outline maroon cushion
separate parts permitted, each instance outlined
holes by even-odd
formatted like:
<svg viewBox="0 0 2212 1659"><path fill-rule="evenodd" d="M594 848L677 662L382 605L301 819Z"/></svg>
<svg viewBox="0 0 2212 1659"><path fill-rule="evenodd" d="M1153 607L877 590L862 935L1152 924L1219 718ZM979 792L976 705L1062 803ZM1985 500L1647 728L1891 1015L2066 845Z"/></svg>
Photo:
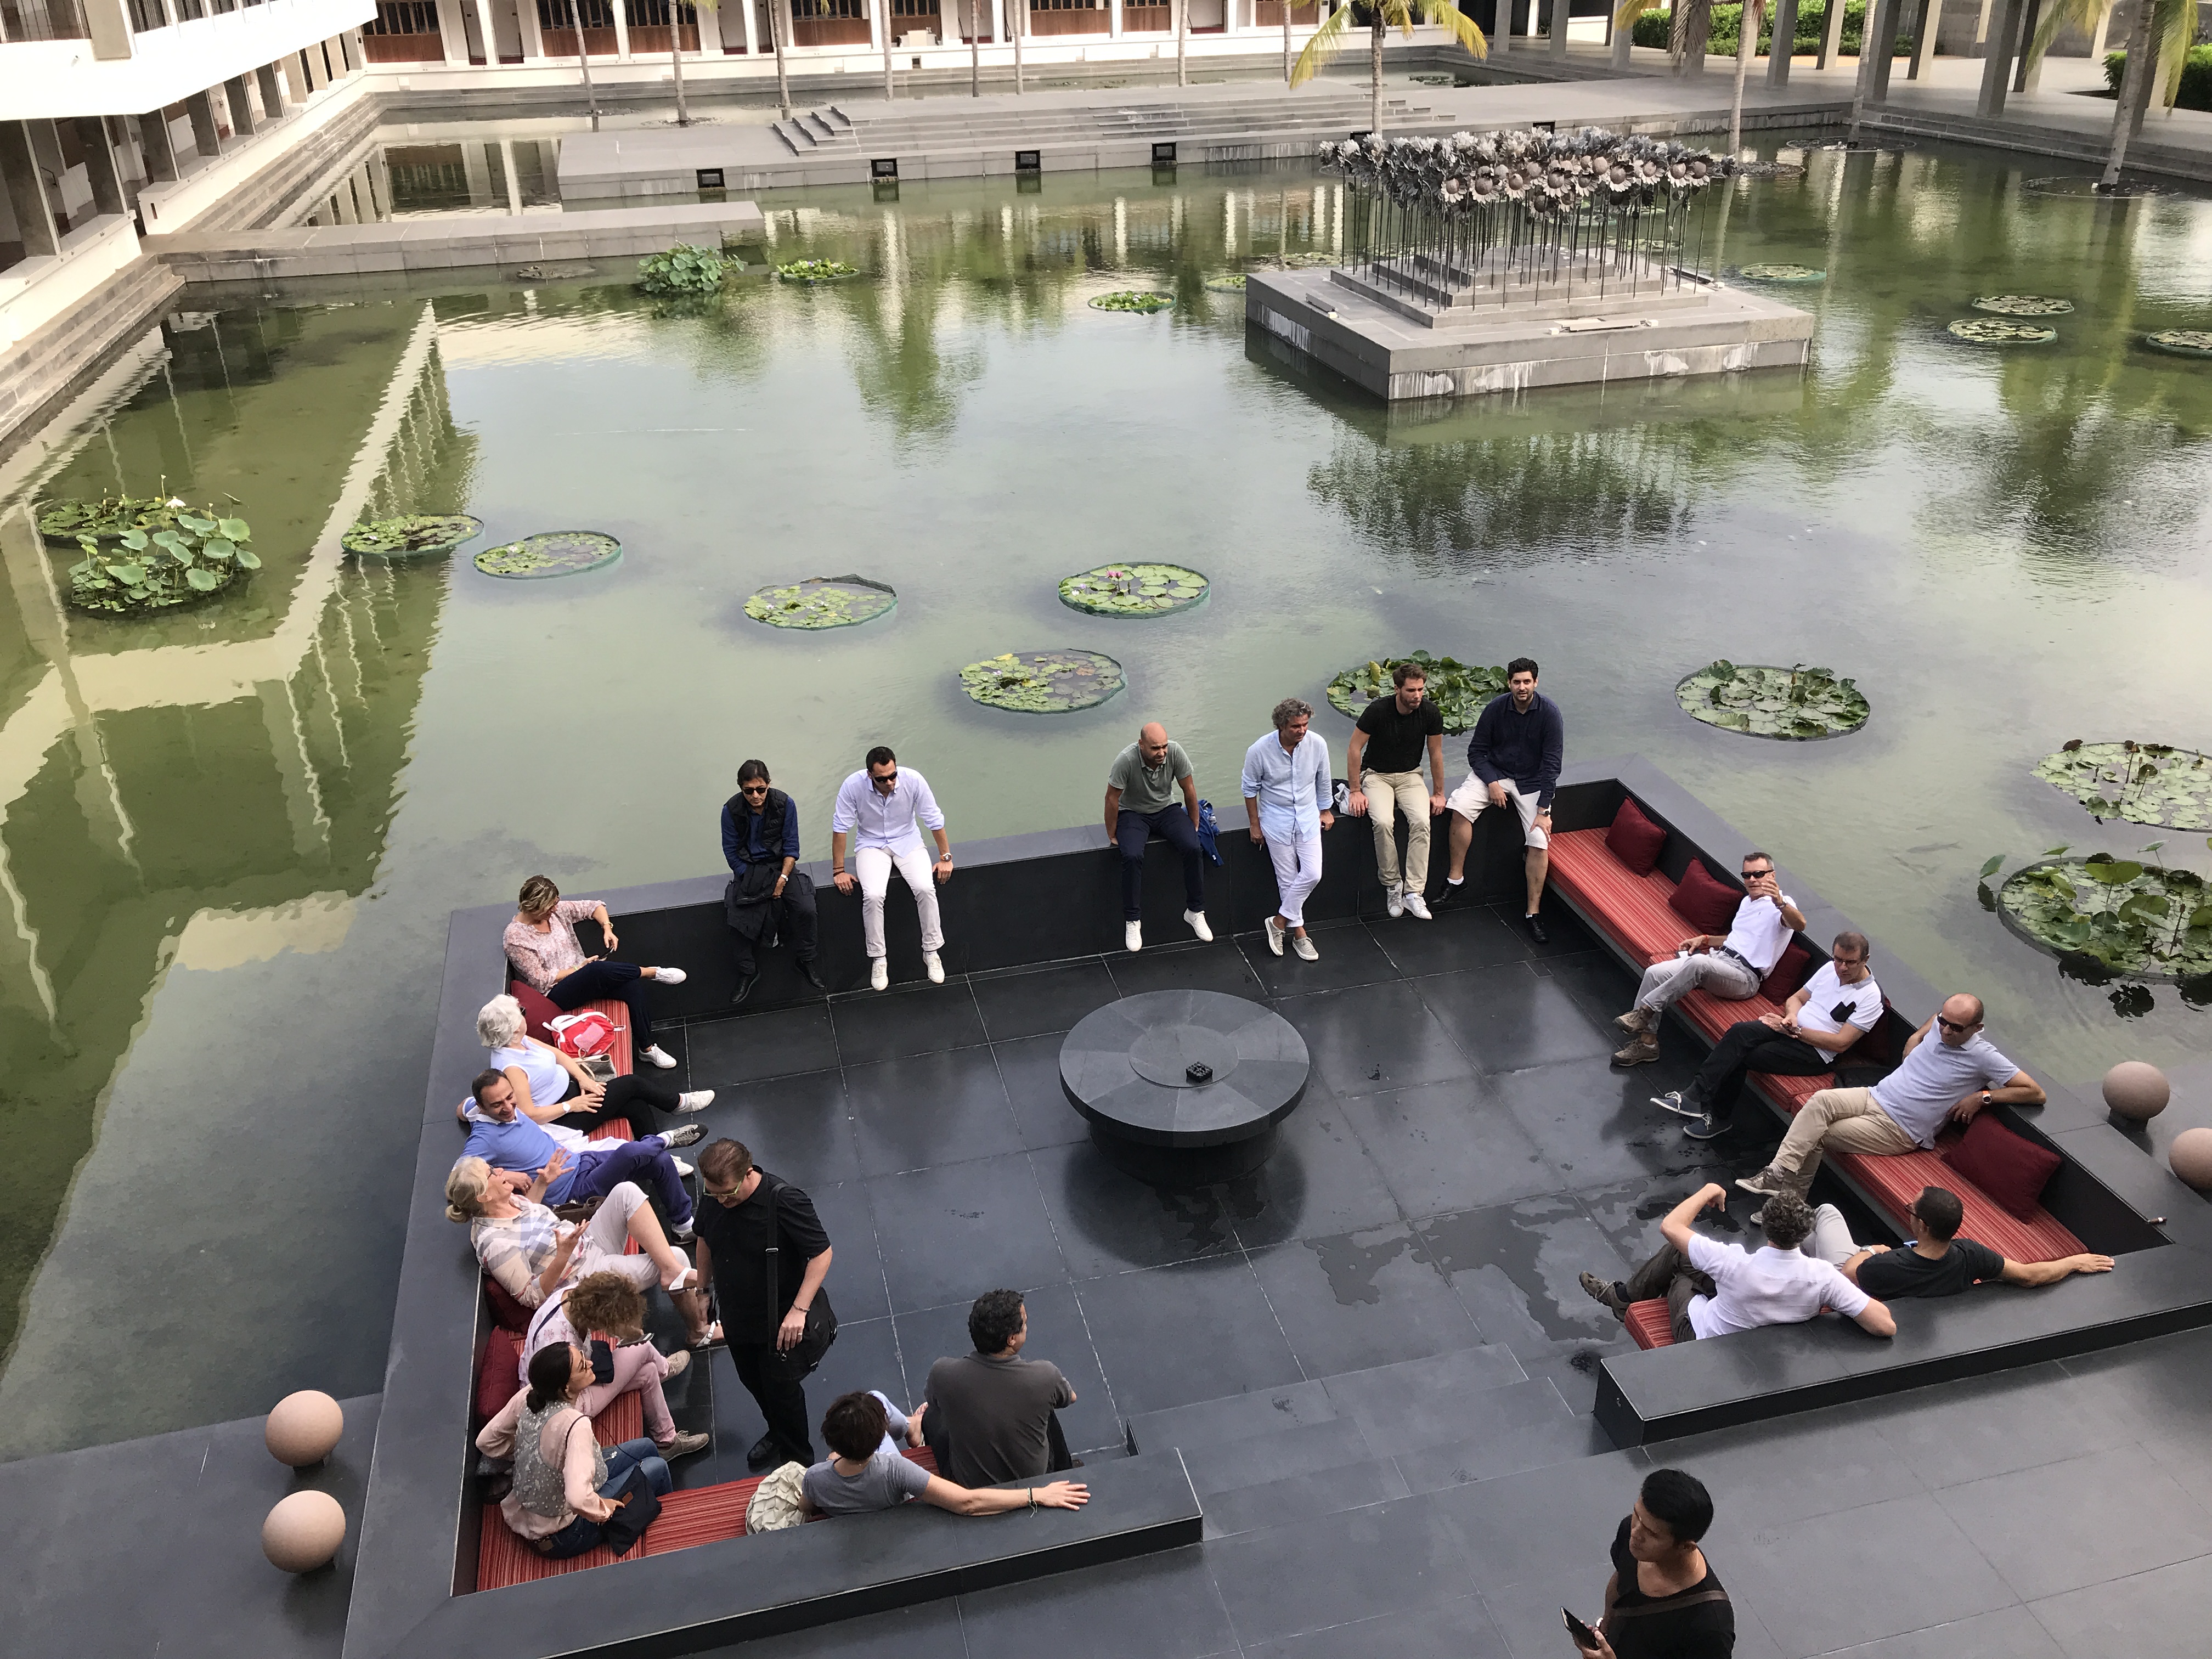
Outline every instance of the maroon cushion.
<svg viewBox="0 0 2212 1659"><path fill-rule="evenodd" d="M526 1022L526 1034L552 1044L556 1039L550 1022L563 1012L542 994L521 980L512 980L507 990L519 1002Z"/></svg>
<svg viewBox="0 0 2212 1659"><path fill-rule="evenodd" d="M1667 830L1650 820L1641 811L1632 798L1625 798L1606 836L1606 847L1630 870L1638 876L1648 875L1656 866L1667 837Z"/></svg>
<svg viewBox="0 0 2212 1659"><path fill-rule="evenodd" d="M518 1337L504 1329L495 1328L490 1334L478 1371L476 1392L477 1412L480 1419L488 1420L505 1407L520 1385L518 1380L520 1347Z"/></svg>
<svg viewBox="0 0 2212 1659"><path fill-rule="evenodd" d="M1761 992L1764 996L1777 1002L1784 1001L1802 987L1816 969L1816 957L1799 941L1793 939L1762 983Z"/></svg>
<svg viewBox="0 0 2212 1659"><path fill-rule="evenodd" d="M532 1313L495 1279L487 1275L483 1281L495 1326L501 1330L520 1335L527 1332Z"/></svg>
<svg viewBox="0 0 2212 1659"><path fill-rule="evenodd" d="M2041 1192L2062 1160L2057 1153L2026 1139L2005 1127L1992 1112L1985 1110L1976 1115L1958 1143L1942 1153L1945 1162L2005 1211L2021 1220L2032 1219L2039 1211Z"/></svg>
<svg viewBox="0 0 2212 1659"><path fill-rule="evenodd" d="M1724 935L1729 933L1742 894L1715 878L1701 859L1692 858L1669 902L1670 907L1701 934Z"/></svg>

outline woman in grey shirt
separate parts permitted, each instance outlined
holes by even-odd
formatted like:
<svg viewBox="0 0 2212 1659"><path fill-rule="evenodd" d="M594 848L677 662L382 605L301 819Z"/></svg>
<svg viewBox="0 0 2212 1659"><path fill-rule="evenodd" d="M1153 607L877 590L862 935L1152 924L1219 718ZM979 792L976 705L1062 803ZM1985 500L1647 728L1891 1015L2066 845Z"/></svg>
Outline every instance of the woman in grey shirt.
<svg viewBox="0 0 2212 1659"><path fill-rule="evenodd" d="M889 1509L915 1498L958 1515L991 1515L1019 1509L1082 1507L1089 1498L1085 1485L1063 1480L1030 1489L969 1489L934 1474L902 1455L900 1445L921 1446L921 1408L909 1418L897 1410L882 1392L849 1392L830 1403L820 1426L833 1455L805 1472L800 1507L811 1517Z"/></svg>

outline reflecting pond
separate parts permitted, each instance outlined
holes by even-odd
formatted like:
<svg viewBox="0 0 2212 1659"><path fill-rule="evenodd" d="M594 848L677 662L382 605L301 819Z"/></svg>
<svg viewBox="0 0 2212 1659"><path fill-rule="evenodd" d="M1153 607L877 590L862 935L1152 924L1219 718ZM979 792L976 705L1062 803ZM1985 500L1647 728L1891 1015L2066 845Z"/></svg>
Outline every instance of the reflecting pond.
<svg viewBox="0 0 2212 1659"><path fill-rule="evenodd" d="M0 1456L256 1413L290 1387L379 1388L447 911L503 898L538 869L578 893L715 868L715 814L738 760L760 755L799 802L808 856L821 854L834 783L878 740L930 775L957 839L1090 822L1108 760L1142 718L1164 720L1218 803L1271 704L1373 656L1422 647L1485 664L1535 655L1578 757L1647 754L1933 980L1985 994L1995 1034L2069 1080L2130 1054L2168 1061L2204 1047L2203 1017L2172 985L2143 999L2069 981L1978 904L1975 873L1990 854L2133 849L2153 834L2096 824L2031 769L2067 738L2212 739L2205 507L2212 368L2139 350L2139 332L2212 321L2212 207L2177 196L2100 206L2024 189L2047 165L1929 149L1808 160L1803 176L1742 183L1726 201L1723 263L1797 263L1830 276L1790 295L1819 315L1812 371L1386 411L1284 361L1208 277L1337 246L1340 192L1308 167L850 190L769 199L773 244L714 302L650 305L611 267L562 279L192 301L0 471L0 894L9 1158L0 1175ZM40 548L25 501L121 489L237 504L265 568L210 607L135 623L82 617L58 603L69 556ZM1863 732L1824 744L1760 742L1686 717L1676 682L1716 658L1826 665L1856 678L1873 706ZM958 669L1003 651L1105 650L1129 684L1102 708L1045 718L993 711L962 695ZM1139 621L1080 614L1057 599L1062 577L1136 559L1188 566L1212 584L1194 610ZM898 590L883 621L821 632L769 629L743 614L757 588L851 572ZM466 510L487 527L459 556L416 564L339 559L337 536L363 513ZM625 550L605 568L550 581L491 580L469 552L557 528L608 532ZM1990 292L2071 298L2050 345L1976 347L1945 331ZM812 288L776 283L761 259L843 258L866 275ZM1172 292L1170 312L1117 315L1085 301L1121 288ZM1348 721L1324 706L1316 723L1340 765ZM2199 836L2172 837L2184 861L2211 866Z"/></svg>

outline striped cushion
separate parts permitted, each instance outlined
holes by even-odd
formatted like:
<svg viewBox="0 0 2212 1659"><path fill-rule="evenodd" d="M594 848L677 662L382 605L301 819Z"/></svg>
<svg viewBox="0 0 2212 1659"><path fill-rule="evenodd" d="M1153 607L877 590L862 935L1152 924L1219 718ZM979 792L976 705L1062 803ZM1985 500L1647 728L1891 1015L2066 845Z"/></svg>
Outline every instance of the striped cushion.
<svg viewBox="0 0 2212 1659"><path fill-rule="evenodd" d="M763 1476L674 1493L663 1499L662 1515L647 1531L643 1540L646 1553L656 1554L744 1535L744 1513ZM904 1449L903 1456L934 1474L938 1472L933 1453L926 1447Z"/></svg>
<svg viewBox="0 0 2212 1659"><path fill-rule="evenodd" d="M544 1557L507 1528L498 1504L483 1505L477 1583L478 1590L495 1589L638 1558L639 1550L617 1559L604 1544L579 1555L558 1560Z"/></svg>
<svg viewBox="0 0 2212 1659"><path fill-rule="evenodd" d="M1674 1345L1671 1312L1666 1298L1655 1298L1631 1304L1624 1322L1632 1337L1641 1349L1649 1350Z"/></svg>
<svg viewBox="0 0 2212 1659"><path fill-rule="evenodd" d="M1960 1175L1935 1152L1923 1150L1899 1156L1835 1153L1834 1159L1896 1223L1901 1234L1910 1236L1914 1230L1909 1219L1910 1206L1926 1186L1942 1186L1957 1194L1965 1210L1959 1236L1977 1240L2015 1262L2040 1262L2080 1253L2086 1248L2078 1238L2040 1206L2025 1221L2008 1212ZM1946 1133L1941 1144L1952 1144L1957 1136Z"/></svg>
<svg viewBox="0 0 2212 1659"><path fill-rule="evenodd" d="M1670 957L1688 932L1686 923L1668 905L1676 884L1656 870L1642 878L1632 873L1605 847L1605 830L1589 830L1553 834L1550 847L1550 879L1587 915L1595 917L1632 958L1646 964Z"/></svg>

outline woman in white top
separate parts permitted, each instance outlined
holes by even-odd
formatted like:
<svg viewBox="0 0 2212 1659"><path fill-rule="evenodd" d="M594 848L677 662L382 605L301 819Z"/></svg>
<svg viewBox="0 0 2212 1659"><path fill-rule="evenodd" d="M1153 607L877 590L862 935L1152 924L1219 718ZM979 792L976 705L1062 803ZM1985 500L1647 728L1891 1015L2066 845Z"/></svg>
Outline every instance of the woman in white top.
<svg viewBox="0 0 2212 1659"><path fill-rule="evenodd" d="M580 1061L526 1032L526 1018L514 996L501 994L483 1006L477 1018L478 1038L490 1052L490 1066L501 1071L513 1086L518 1112L544 1125L558 1120L568 1128L588 1129L615 1118L628 1118L635 1133L651 1133L654 1125L647 1109L669 1114L697 1113L714 1101L714 1091L682 1091L659 1078L632 1074L602 1082L592 1077Z"/></svg>

